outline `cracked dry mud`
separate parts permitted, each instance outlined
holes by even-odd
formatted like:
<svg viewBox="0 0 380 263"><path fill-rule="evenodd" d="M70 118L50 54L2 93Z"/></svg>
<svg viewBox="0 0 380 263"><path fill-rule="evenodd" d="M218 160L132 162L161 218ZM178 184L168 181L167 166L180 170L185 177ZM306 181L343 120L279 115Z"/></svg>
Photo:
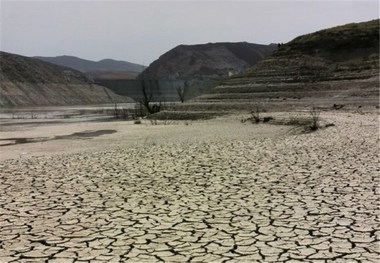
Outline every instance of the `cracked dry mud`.
<svg viewBox="0 0 380 263"><path fill-rule="evenodd" d="M285 134L276 138L258 138L251 140L221 140L212 143L202 142L160 143L131 148L43 157L7 160L0 162L0 262L379 262L380 227L379 217L378 136L377 115L340 118L331 116L336 126L310 134L295 135Z"/></svg>

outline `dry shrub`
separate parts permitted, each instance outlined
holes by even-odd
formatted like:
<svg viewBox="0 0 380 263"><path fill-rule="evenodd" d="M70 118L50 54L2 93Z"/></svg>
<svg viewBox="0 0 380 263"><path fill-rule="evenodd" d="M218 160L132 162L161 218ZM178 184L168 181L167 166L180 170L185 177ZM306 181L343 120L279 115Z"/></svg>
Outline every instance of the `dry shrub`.
<svg viewBox="0 0 380 263"><path fill-rule="evenodd" d="M257 105L252 111L251 109L251 113L250 111L252 118L251 116L251 121L254 123L259 123L260 121L260 113L262 112L261 108Z"/></svg>
<svg viewBox="0 0 380 263"><path fill-rule="evenodd" d="M320 113L321 111L318 109L313 107L309 112L311 120L311 123L309 127L312 130L310 131L314 131L318 129L319 129Z"/></svg>

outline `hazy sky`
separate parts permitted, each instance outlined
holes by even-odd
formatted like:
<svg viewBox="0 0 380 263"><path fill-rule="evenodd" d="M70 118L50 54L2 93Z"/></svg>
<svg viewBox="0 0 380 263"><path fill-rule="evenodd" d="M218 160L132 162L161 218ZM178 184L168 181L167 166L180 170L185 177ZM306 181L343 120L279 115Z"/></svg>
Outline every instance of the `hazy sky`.
<svg viewBox="0 0 380 263"><path fill-rule="evenodd" d="M378 0L368 1L329 1L325 0L313 1L309 0L299 1L184 1L81 1L29 1L1 0L1 29L0 50L30 56L45 56L72 55L87 59L96 60L111 58L147 65L164 53L180 44L190 44L214 42L237 42L244 41L263 44L287 42L299 35L342 24L353 22L359 22L379 18L379 4Z"/></svg>

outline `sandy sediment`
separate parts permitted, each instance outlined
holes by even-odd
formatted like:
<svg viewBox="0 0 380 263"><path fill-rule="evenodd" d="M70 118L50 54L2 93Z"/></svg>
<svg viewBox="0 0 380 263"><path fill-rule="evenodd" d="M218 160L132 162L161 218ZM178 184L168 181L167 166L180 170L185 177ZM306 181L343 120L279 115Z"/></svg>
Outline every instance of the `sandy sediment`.
<svg viewBox="0 0 380 263"><path fill-rule="evenodd" d="M86 152L77 150L59 155L3 160L0 164L0 262L168 262L379 262L380 221L379 216L378 115L339 114L325 113L322 118L336 125L310 134L294 133L284 126L242 124L236 120L192 124L135 128L143 143L122 142L103 150L96 148ZM93 140L100 146L108 144L106 138L124 137L123 132L105 135ZM153 139L143 141L147 134Z"/></svg>

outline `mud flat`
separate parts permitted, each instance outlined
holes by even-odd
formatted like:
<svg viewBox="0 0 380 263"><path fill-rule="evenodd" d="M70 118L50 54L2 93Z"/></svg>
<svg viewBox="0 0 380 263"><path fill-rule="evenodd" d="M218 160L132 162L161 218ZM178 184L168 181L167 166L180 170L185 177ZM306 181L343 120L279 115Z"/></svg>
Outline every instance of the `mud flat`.
<svg viewBox="0 0 380 263"><path fill-rule="evenodd" d="M237 117L201 122L156 125L115 122L18 127L10 126L1 132L1 139L20 137L46 137L46 141L1 146L0 181L0 262L379 262L380 245L379 190L378 114L324 113L321 118L336 125L307 134L298 133L286 126L241 123ZM53 137L72 135L58 140Z"/></svg>

